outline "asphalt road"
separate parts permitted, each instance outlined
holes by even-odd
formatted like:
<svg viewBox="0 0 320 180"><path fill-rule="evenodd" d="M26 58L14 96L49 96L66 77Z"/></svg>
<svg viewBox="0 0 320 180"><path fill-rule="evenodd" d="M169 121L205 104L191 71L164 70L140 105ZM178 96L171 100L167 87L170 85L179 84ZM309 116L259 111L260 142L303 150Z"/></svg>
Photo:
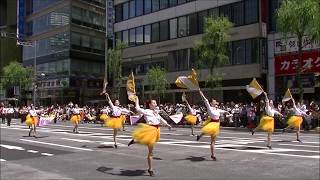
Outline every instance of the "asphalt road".
<svg viewBox="0 0 320 180"><path fill-rule="evenodd" d="M1 152L0 156L1 170L1 179L129 179L218 179L319 179L319 161L320 157L319 134L315 133L301 133L302 144L296 141L295 133L275 133L272 137L272 150L266 148L266 133L258 132L252 136L250 132L222 129L218 137L216 155L218 161L212 161L210 157L209 138L204 136L198 143L195 137L190 135L190 128L174 128L171 132L166 127L161 128L161 139L155 147L153 163L156 177L149 177L146 171L147 167L146 159L147 147L140 145L133 145L128 148L127 144L131 138L130 134L136 126L126 126L126 131L120 131L118 137L118 149L113 148L112 135L112 130L96 124L80 124L79 134L72 133L72 124L68 122L61 122L38 128L38 138L28 137L29 128L15 119L10 127L1 123ZM196 134L200 129L196 128Z"/></svg>

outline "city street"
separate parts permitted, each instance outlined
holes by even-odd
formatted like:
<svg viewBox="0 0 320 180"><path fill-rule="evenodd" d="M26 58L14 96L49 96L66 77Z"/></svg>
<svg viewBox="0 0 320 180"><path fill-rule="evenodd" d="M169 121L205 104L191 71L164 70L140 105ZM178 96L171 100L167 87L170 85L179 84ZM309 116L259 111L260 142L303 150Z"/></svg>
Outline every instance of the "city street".
<svg viewBox="0 0 320 180"><path fill-rule="evenodd" d="M37 138L27 136L29 129L24 124L20 124L20 120L13 120L11 127L1 124L1 179L128 179L222 179L319 179L319 133L301 133L302 144L296 141L295 133L283 133L275 132L272 138L272 150L266 148L266 133L258 132L252 136L250 132L224 129L221 130L216 146L216 153L217 161L212 161L210 157L209 138L204 136L198 143L195 137L190 135L190 128L174 128L170 131L166 128L161 128L161 139L155 147L153 164L156 177L149 177L146 171L147 167L146 157L147 147L135 144L129 147L127 145L131 138L130 134L136 126L126 126L126 131L120 131L118 135L118 149L113 148L112 135L112 129L105 128L98 124L80 124L79 134L72 133L73 125L69 122L60 122L37 128ZM196 128L196 134L200 129Z"/></svg>

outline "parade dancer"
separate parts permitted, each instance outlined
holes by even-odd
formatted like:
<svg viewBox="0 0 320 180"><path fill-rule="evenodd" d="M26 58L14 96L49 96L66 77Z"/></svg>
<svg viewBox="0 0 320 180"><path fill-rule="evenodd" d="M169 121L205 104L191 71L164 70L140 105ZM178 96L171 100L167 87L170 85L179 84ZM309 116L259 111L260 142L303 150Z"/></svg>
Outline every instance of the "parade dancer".
<svg viewBox="0 0 320 180"><path fill-rule="evenodd" d="M138 128L134 130L132 134L133 138L129 143L128 146L132 144L137 143L148 146L148 154L147 158L148 166L148 172L150 176L154 176L154 172L152 166L152 158L153 154L154 144L160 140L160 126L159 128L160 123L162 123L171 129L171 126L158 114L157 109L157 104L156 100L151 100L147 102L147 109L140 108L138 98L136 98L135 105L136 109L138 113L143 114L143 116L146 122L146 124L142 123L139 124Z"/></svg>
<svg viewBox="0 0 320 180"><path fill-rule="evenodd" d="M30 130L28 136L29 134L29 138L31 136L31 132L33 132L33 137L37 138L36 137L36 127L38 123L38 116L34 106L31 106L30 111L29 109L29 113L26 118L26 125L30 127Z"/></svg>
<svg viewBox="0 0 320 180"><path fill-rule="evenodd" d="M199 141L202 136L205 135L209 135L211 138L210 148L211 152L211 156L212 160L216 161L217 160L215 156L215 146L216 138L219 133L220 125L220 114L224 114L225 113L229 115L230 115L230 113L224 110L220 109L218 109L218 103L216 100L212 99L212 100L209 104L209 102L206 98L201 90L199 90L199 92L204 102L207 109L209 115L209 119L204 122L204 125L202 129L201 130L202 133L199 135L197 135L197 141Z"/></svg>
<svg viewBox="0 0 320 180"><path fill-rule="evenodd" d="M185 96L185 94L183 94L182 99L185 103L186 102L189 112L189 114L184 117L187 122L191 125L191 132L192 136L196 135L194 133L194 125L195 125L197 121L196 110L191 107L187 100Z"/></svg>
<svg viewBox="0 0 320 180"><path fill-rule="evenodd" d="M108 110L110 109L106 107L102 107L104 108L100 110L101 114L100 116L100 120L102 120L103 121L102 126L106 123L107 119L108 121L109 119L110 118L108 114L112 111Z"/></svg>
<svg viewBox="0 0 320 180"><path fill-rule="evenodd" d="M296 133L297 139L295 139L299 142L303 142L300 139L300 133L301 125L303 121L303 116L307 117L310 116L296 106L295 101L293 98L291 98L293 106L293 109L292 107L294 114L288 119L287 123L288 125L287 127L283 129L283 133L289 128L293 128L297 130Z"/></svg>
<svg viewBox="0 0 320 180"><path fill-rule="evenodd" d="M251 131L252 135L254 135L254 134L257 130L261 129L267 132L268 133L267 140L267 147L270 149L272 149L271 144L271 136L274 130L274 115L276 114L282 117L283 115L279 112L273 108L271 106L270 101L267 96L267 93L265 92L263 92L265 96L265 113L266 113L260 120L259 124L256 128Z"/></svg>
<svg viewBox="0 0 320 180"><path fill-rule="evenodd" d="M131 112L123 108L120 108L119 105L120 105L119 100L115 100L115 104L114 105L110 98L108 94L106 93L105 92L106 98L112 110L112 113L110 118L106 121L105 120L105 125L113 129L113 133L114 147L117 148L118 148L116 138L118 130L122 128L123 126L125 116L122 114L127 113Z"/></svg>
<svg viewBox="0 0 320 180"><path fill-rule="evenodd" d="M75 133L79 133L78 131L78 127L81 120L80 111L80 109L77 104L74 105L76 106L71 109L72 114L71 119L70 119L73 124L74 122L74 126L73 131Z"/></svg>

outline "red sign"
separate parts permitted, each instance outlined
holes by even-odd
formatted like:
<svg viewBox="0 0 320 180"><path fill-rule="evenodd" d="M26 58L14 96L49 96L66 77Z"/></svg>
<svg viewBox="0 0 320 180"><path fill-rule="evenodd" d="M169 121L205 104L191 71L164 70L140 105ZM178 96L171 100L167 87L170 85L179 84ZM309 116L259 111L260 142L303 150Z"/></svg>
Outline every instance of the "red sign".
<svg viewBox="0 0 320 180"><path fill-rule="evenodd" d="M296 53L294 54L288 54L275 56L275 75L291 75L296 74L297 66L299 61L299 57ZM315 73L320 72L320 50L315 50L317 51L304 52L302 56L301 64L303 73Z"/></svg>

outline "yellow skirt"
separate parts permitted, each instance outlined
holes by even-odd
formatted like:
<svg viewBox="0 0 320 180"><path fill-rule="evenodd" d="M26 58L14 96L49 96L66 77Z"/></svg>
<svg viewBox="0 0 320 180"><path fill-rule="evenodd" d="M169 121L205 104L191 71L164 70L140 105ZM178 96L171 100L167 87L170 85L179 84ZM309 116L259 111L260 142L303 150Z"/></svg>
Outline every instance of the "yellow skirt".
<svg viewBox="0 0 320 180"><path fill-rule="evenodd" d="M100 117L101 120L105 121L109 120L110 117L106 114L101 114Z"/></svg>
<svg viewBox="0 0 320 180"><path fill-rule="evenodd" d="M109 120L105 121L105 126L109 127L113 129L121 129L123 125L123 119L120 117L116 118L112 117L113 118L109 118Z"/></svg>
<svg viewBox="0 0 320 180"><path fill-rule="evenodd" d="M75 124L79 124L80 120L81 120L81 116L79 115L72 115L70 121Z"/></svg>
<svg viewBox="0 0 320 180"><path fill-rule="evenodd" d="M220 128L220 122L209 122L212 120L207 120L204 122L204 126L201 130L202 133L210 136L217 136L219 134Z"/></svg>
<svg viewBox="0 0 320 180"><path fill-rule="evenodd" d="M153 146L154 144L160 140L160 127L156 127L142 123L139 123L138 128L134 130L132 134L133 138L137 143L149 146Z"/></svg>
<svg viewBox="0 0 320 180"><path fill-rule="evenodd" d="M124 124L126 120L126 116L125 115L121 115L120 117L122 120L123 125Z"/></svg>
<svg viewBox="0 0 320 180"><path fill-rule="evenodd" d="M29 113L26 117L26 125L28 126L35 125L35 127L38 123L38 118L36 117L32 117Z"/></svg>
<svg viewBox="0 0 320 180"><path fill-rule="evenodd" d="M291 116L287 122L289 128L290 127L298 128L300 127L302 122L303 122L303 118L300 116Z"/></svg>
<svg viewBox="0 0 320 180"><path fill-rule="evenodd" d="M261 129L267 132L272 133L274 130L274 118L269 116L265 116L267 115L263 116L260 120L260 122L257 128L257 129Z"/></svg>
<svg viewBox="0 0 320 180"><path fill-rule="evenodd" d="M186 121L190 124L193 125L195 125L197 120L197 116L189 114L185 116Z"/></svg>

